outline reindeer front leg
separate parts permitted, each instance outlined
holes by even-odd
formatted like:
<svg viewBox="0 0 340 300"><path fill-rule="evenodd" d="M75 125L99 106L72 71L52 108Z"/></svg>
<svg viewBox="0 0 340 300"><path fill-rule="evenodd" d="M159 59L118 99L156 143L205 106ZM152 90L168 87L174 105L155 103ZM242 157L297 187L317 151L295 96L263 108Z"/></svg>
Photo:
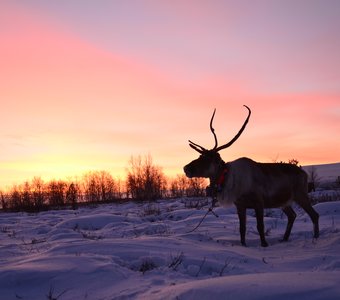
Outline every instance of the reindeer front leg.
<svg viewBox="0 0 340 300"><path fill-rule="evenodd" d="M286 215L288 219L288 221L285 233L283 238L282 241L288 241L294 222L296 218L296 214L292 208L291 206L287 206L281 209L283 210L283 211Z"/></svg>
<svg viewBox="0 0 340 300"><path fill-rule="evenodd" d="M245 238L246 232L246 208L242 206L237 206L237 211L239 219L239 229L240 233L241 243L243 246L246 246Z"/></svg>
<svg viewBox="0 0 340 300"><path fill-rule="evenodd" d="M255 212L257 221L257 229L260 236L261 242L261 246L263 247L267 247L268 245L268 244L265 239L264 228L264 209L262 205L258 204L255 208Z"/></svg>

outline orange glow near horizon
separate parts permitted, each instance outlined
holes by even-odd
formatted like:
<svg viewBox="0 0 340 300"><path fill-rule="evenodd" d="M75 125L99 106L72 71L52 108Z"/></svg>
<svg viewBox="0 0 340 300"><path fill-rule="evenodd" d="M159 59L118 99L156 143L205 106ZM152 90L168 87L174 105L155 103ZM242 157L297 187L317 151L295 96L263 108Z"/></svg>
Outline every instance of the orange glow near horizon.
<svg viewBox="0 0 340 300"><path fill-rule="evenodd" d="M156 3L141 1L134 4L118 6L115 2L91 3L86 7L76 0L73 5L65 3L40 2L28 0L22 3L0 2L0 99L1 103L0 130L0 190L7 186L29 180L36 176L46 179L80 176L89 170L107 170L115 177L124 178L130 157L150 154L156 164L162 167L166 175L183 174L182 166L198 156L188 145L188 138L208 148L214 144L209 128L209 122L213 109L217 108L214 126L221 145L231 139L239 129L246 115L243 103L252 108L251 120L241 138L229 149L220 153L226 162L244 156L263 162L284 161L295 158L303 165L340 162L340 68L339 3L323 6L306 1L303 7L289 3L272 3L265 7L250 2L248 10L241 4L211 4L199 1Z"/></svg>

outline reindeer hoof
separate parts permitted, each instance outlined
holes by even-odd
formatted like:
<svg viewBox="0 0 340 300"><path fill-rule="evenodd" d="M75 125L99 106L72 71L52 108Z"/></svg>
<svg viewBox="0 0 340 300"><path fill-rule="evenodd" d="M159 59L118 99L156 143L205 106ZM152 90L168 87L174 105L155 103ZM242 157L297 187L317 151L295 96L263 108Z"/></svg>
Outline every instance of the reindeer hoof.
<svg viewBox="0 0 340 300"><path fill-rule="evenodd" d="M269 246L267 242L265 241L263 242L261 242L261 246L264 247L268 247Z"/></svg>

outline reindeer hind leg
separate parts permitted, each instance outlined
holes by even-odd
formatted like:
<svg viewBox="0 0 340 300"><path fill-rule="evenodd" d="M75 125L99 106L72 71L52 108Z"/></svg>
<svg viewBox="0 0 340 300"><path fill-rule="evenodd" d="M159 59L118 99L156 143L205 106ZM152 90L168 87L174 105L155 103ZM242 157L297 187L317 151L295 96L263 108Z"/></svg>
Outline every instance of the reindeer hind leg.
<svg viewBox="0 0 340 300"><path fill-rule="evenodd" d="M309 216L312 221L314 229L314 238L318 238L319 236L319 215L315 210L310 203L308 196L309 195L305 195L298 198L300 199L296 201L305 211Z"/></svg>

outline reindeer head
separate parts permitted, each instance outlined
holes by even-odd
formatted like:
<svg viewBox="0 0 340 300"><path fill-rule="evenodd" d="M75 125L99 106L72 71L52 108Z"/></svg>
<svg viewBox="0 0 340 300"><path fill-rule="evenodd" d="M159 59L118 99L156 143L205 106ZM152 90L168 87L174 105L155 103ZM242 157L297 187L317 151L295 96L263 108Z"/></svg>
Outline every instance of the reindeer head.
<svg viewBox="0 0 340 300"><path fill-rule="evenodd" d="M220 156L218 152L221 150L231 146L240 136L244 130L249 120L251 114L251 110L248 106L244 105L248 111L248 115L243 125L239 131L233 139L227 143L219 147L215 131L212 125L216 110L216 108L214 111L210 121L210 129L214 137L215 145L210 151L201 146L189 140L189 146L201 154L198 159L194 160L185 166L184 169L186 176L190 178L195 177L215 178L219 174L220 169L224 167L224 163Z"/></svg>

